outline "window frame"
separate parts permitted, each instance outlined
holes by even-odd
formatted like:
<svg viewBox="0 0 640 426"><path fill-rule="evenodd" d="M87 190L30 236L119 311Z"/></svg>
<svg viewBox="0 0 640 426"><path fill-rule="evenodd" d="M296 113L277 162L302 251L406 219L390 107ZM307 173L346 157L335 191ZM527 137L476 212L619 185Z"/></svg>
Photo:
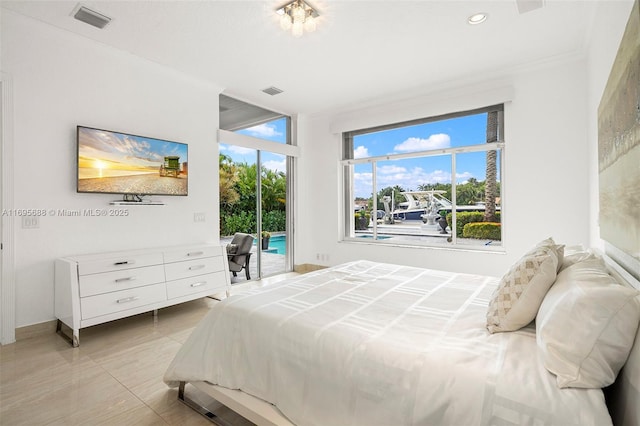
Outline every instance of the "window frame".
<svg viewBox="0 0 640 426"><path fill-rule="evenodd" d="M456 179L456 155L467 153L497 151L498 173L500 177L500 189L498 195L501 199L500 206L501 223L504 223L504 175L506 144L504 136L504 103L475 109L393 123L350 131L342 132L342 158L340 162L343 193L343 211L344 215L341 236L342 241L363 244L376 244L407 247L423 247L470 251L497 251L504 252L504 242L505 228L501 226L501 246L494 246L458 244L456 232L451 232L451 241L446 244L440 244L414 240L388 241L378 238L379 233L377 223L373 221L372 238L366 240L355 235L354 200L354 165L372 163L372 201L374 206L378 205L378 192L376 178L378 162L411 158L423 158L446 155L451 157L451 203L457 208L456 199L457 184ZM354 159L354 140L356 136L456 118L491 112L498 111L497 142L485 142L471 145L375 156ZM452 230L456 230L457 220L455 213L452 217Z"/></svg>

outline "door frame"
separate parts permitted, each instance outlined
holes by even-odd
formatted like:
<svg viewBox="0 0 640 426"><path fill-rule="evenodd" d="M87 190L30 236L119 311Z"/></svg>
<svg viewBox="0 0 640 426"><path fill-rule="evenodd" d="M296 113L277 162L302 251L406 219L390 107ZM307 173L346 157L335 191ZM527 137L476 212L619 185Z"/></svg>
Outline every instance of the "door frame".
<svg viewBox="0 0 640 426"><path fill-rule="evenodd" d="M14 207L14 190L13 179L14 175L13 160L13 110L12 81L8 73L0 72L0 150L1 154L0 167L0 186L2 190L0 197L0 212L4 213L0 217L0 235L1 239L0 262L0 345L9 344L15 342L15 299L14 216L4 212L11 212Z"/></svg>

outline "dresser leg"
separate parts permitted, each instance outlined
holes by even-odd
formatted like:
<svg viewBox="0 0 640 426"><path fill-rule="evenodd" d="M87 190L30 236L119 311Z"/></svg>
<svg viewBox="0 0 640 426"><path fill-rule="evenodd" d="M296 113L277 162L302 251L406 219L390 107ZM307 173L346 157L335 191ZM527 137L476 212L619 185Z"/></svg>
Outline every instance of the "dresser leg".
<svg viewBox="0 0 640 426"><path fill-rule="evenodd" d="M157 317L158 315L158 309L154 309L152 314L153 314L154 317Z"/></svg>
<svg viewBox="0 0 640 426"><path fill-rule="evenodd" d="M56 328L56 333L60 335L62 337L75 348L79 346L79 330L73 329L72 332L72 337L69 336L63 332L62 327L63 323L58 318Z"/></svg>

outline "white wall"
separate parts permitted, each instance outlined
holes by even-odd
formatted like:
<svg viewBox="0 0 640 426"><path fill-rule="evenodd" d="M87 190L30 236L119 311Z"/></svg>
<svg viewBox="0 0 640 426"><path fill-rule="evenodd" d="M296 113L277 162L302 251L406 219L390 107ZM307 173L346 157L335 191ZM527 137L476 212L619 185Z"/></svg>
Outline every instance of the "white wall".
<svg viewBox="0 0 640 426"><path fill-rule="evenodd" d="M450 89L451 93L467 93L455 99L445 99L440 94L407 100L405 108L401 102L332 117L307 117L299 122L301 150L300 169L305 171L299 182L300 187L296 263L324 263L330 265L361 258L448 270L501 276L509 265L540 240L552 235L559 243L588 245L589 239L588 159L585 60L580 56L564 58L554 64L539 65L534 68L516 71L486 82L477 82L475 91ZM339 219L342 214L339 182L340 134L331 133L330 127L359 129L363 123L382 124L390 114L396 119L411 119L418 108L435 115L494 104L496 97L512 92L511 101L505 105L505 126L504 241L505 253L470 252L423 248L383 247L360 243L340 243ZM317 253L329 254L329 261L323 262L317 260Z"/></svg>
<svg viewBox="0 0 640 426"><path fill-rule="evenodd" d="M54 258L68 255L199 242L218 242L218 187L216 130L218 126L218 95L221 89L192 79L153 63L7 11L2 12L2 70L12 78L14 130L14 207L44 209L85 209L108 208L109 203L120 195L76 194L76 124L183 142L189 145L189 197L154 197L165 202L165 206L144 206L128 207L129 217L41 217L38 229L22 229L20 220L15 221L15 252L16 326L20 327L53 319ZM205 212L206 223L193 223L194 212Z"/></svg>

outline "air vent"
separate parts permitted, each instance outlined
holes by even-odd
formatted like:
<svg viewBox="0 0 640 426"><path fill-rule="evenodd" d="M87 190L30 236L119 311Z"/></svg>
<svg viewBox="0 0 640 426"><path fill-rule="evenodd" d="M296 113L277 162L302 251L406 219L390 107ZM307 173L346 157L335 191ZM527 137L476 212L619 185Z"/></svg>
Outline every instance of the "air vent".
<svg viewBox="0 0 640 426"><path fill-rule="evenodd" d="M111 18L108 17L100 13L78 4L72 13L72 16L76 19L80 21L101 29L102 29L111 22Z"/></svg>
<svg viewBox="0 0 640 426"><path fill-rule="evenodd" d="M527 13L540 8L544 7L544 0L516 0L517 5L519 13L522 14Z"/></svg>
<svg viewBox="0 0 640 426"><path fill-rule="evenodd" d="M279 94L283 92L284 91L273 86L262 90L263 92L272 96Z"/></svg>

